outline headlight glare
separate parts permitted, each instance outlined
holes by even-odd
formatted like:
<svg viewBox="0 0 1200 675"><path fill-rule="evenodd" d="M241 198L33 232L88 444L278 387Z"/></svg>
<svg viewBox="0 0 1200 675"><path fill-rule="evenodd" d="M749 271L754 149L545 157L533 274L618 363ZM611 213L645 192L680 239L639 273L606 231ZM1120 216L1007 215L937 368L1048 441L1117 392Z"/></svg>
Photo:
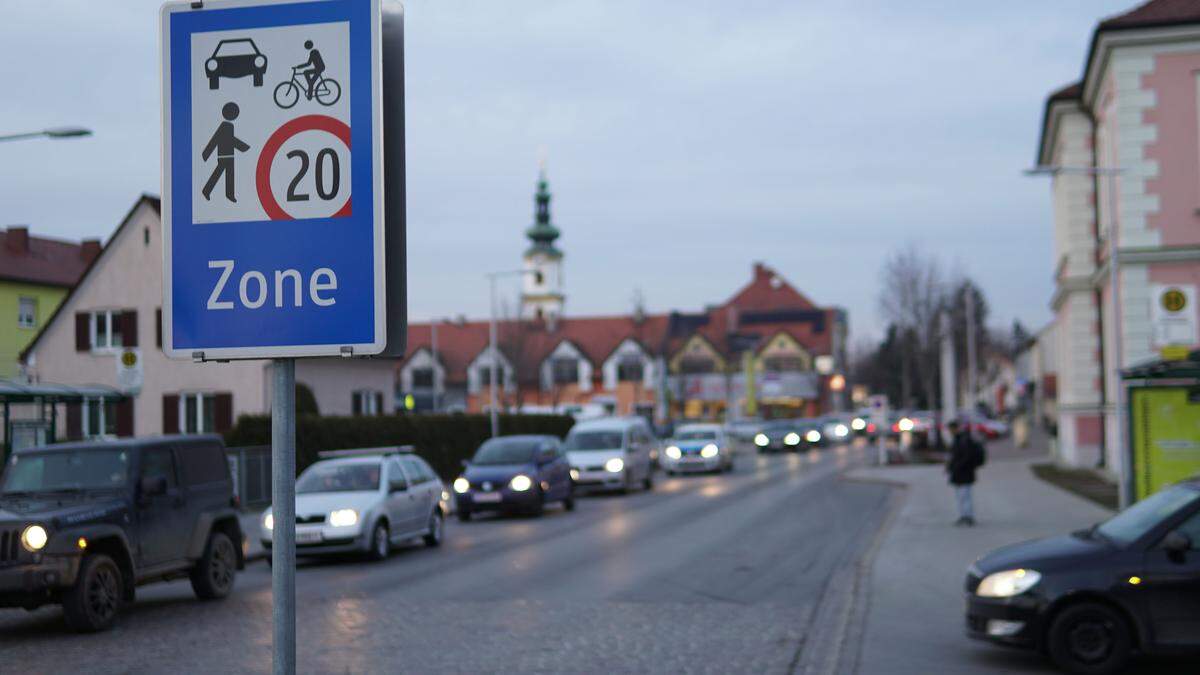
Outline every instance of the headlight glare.
<svg viewBox="0 0 1200 675"><path fill-rule="evenodd" d="M519 474L512 478L509 484L511 489L517 492L524 492L529 490L532 486L532 481L527 475Z"/></svg>
<svg viewBox="0 0 1200 675"><path fill-rule="evenodd" d="M1033 588L1041 580L1041 575L1037 571L1026 569L1013 569L990 574L983 579L976 591L977 596L983 597L1004 598L1019 595Z"/></svg>
<svg viewBox="0 0 1200 675"><path fill-rule="evenodd" d="M818 443L821 439L821 433L814 429L807 432L806 436L806 440L811 443Z"/></svg>
<svg viewBox="0 0 1200 675"><path fill-rule="evenodd" d="M577 481L579 480L580 474L579 470L572 468L570 471L570 476L572 480Z"/></svg>
<svg viewBox="0 0 1200 675"><path fill-rule="evenodd" d="M906 417L899 420L897 425L900 431L912 431L915 425L912 419Z"/></svg>
<svg viewBox="0 0 1200 675"><path fill-rule="evenodd" d="M700 453L702 458L711 458L717 456L719 449L716 444L708 444L702 448Z"/></svg>
<svg viewBox="0 0 1200 675"><path fill-rule="evenodd" d="M757 446L764 447L769 444L769 439L766 435L762 433L758 433L754 438L754 442Z"/></svg>
<svg viewBox="0 0 1200 675"><path fill-rule="evenodd" d="M795 445L799 444L800 440L800 436L795 432L789 432L784 438L785 444L790 445Z"/></svg>
<svg viewBox="0 0 1200 675"><path fill-rule="evenodd" d="M36 552L44 548L48 540L48 532L40 525L34 524L26 527L23 531L21 536L21 540L25 548L31 552Z"/></svg>
<svg viewBox="0 0 1200 675"><path fill-rule="evenodd" d="M862 418L854 418L851 423L851 428L856 431L861 431L865 429L867 425L866 420Z"/></svg>
<svg viewBox="0 0 1200 675"><path fill-rule="evenodd" d="M849 430L845 424L837 424L834 430L836 436L840 437L844 437L848 435Z"/></svg>
<svg viewBox="0 0 1200 675"><path fill-rule="evenodd" d="M329 524L335 527L348 527L357 524L358 520L358 515L356 511L352 509L339 509L331 512L329 516Z"/></svg>
<svg viewBox="0 0 1200 675"><path fill-rule="evenodd" d="M453 483L453 490L459 494L463 494L469 491L470 487L470 482L464 477L458 477Z"/></svg>
<svg viewBox="0 0 1200 675"><path fill-rule="evenodd" d="M682 454L681 450L676 446L670 446L665 449L665 453L668 458L676 460L681 458Z"/></svg>
<svg viewBox="0 0 1200 675"><path fill-rule="evenodd" d="M263 528L268 531L272 531L274 523L273 514L268 513L264 516L263 523Z"/></svg>
<svg viewBox="0 0 1200 675"><path fill-rule="evenodd" d="M624 461L620 458L612 458L605 463L605 470L611 473L620 473L624 468Z"/></svg>

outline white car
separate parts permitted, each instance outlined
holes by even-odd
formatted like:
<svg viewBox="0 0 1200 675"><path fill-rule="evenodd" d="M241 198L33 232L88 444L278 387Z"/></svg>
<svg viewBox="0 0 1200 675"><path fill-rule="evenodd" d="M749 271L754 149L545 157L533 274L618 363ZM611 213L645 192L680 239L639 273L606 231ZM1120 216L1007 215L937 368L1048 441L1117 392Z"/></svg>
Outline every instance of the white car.
<svg viewBox="0 0 1200 675"><path fill-rule="evenodd" d="M649 491L653 486L653 457L657 449L657 442L646 421L639 417L627 417L578 422L571 428L564 445L574 484L581 487L596 487L627 492L640 485Z"/></svg>
<svg viewBox="0 0 1200 675"><path fill-rule="evenodd" d="M442 540L445 511L443 505L443 486L430 466L418 456L389 448L369 449L321 453L322 460L311 465L297 479L295 540L297 557L359 552L379 561L386 558L394 545L419 537L429 546L439 546ZM262 543L269 551L272 543L274 524L273 509L267 509L262 516Z"/></svg>
<svg viewBox="0 0 1200 675"><path fill-rule="evenodd" d="M734 465L733 447L723 428L716 424L692 424L678 427L673 437L667 441L667 446L660 457L660 465L669 474L692 471L731 471Z"/></svg>

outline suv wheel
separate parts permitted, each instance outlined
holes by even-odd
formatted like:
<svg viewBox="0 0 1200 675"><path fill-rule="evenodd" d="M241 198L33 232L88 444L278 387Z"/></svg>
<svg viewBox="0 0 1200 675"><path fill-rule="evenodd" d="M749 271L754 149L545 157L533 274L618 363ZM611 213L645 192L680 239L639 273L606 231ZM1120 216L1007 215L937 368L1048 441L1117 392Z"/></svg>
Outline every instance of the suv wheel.
<svg viewBox="0 0 1200 675"><path fill-rule="evenodd" d="M121 607L124 595L124 579L119 568L109 556L102 554L90 554L84 558L75 584L64 592L62 605L66 622L72 628L81 632L94 632L107 629L114 623Z"/></svg>
<svg viewBox="0 0 1200 675"><path fill-rule="evenodd" d="M443 537L444 517L439 509L436 509L431 516L428 528L428 532L424 537L424 543L430 547L436 547L441 544Z"/></svg>
<svg viewBox="0 0 1200 675"><path fill-rule="evenodd" d="M375 526L372 534L371 547L369 554L372 560L381 561L387 558L390 552L390 535L388 526L386 522L378 521Z"/></svg>
<svg viewBox="0 0 1200 675"><path fill-rule="evenodd" d="M1102 675L1121 671L1129 659L1132 646L1132 637L1124 619L1114 610L1104 605L1095 603L1083 603L1065 609L1055 618L1050 627L1048 637L1048 650L1052 660L1061 668L1069 672L1092 675Z"/></svg>
<svg viewBox="0 0 1200 675"><path fill-rule="evenodd" d="M226 597L231 591L234 584L237 566L237 554L231 539L224 532L214 531L210 535L203 555L190 573L191 585L198 598L205 599L218 599Z"/></svg>

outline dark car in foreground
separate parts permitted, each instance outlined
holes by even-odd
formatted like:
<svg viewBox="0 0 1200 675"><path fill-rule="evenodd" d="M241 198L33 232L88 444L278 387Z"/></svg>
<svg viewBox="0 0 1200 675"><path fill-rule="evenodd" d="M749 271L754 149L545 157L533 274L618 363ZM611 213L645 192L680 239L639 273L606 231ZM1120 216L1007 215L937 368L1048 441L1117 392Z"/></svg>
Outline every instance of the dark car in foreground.
<svg viewBox="0 0 1200 675"><path fill-rule="evenodd" d="M1156 654L1200 654L1200 479L1166 488L1094 527L1068 535L1016 544L990 552L972 564L967 577L967 632L971 637L1041 650L1063 669L1076 673L1119 673L1133 653Z"/></svg>
<svg viewBox="0 0 1200 675"><path fill-rule="evenodd" d="M11 456L0 484L0 607L17 607L32 610L47 604L61 604L67 624L80 631L99 631L112 625L123 606L133 601L136 585L188 577L198 598L221 599L232 591L236 570L243 568L243 542L223 443L216 436L177 436L128 440L73 443L20 450Z"/></svg>
<svg viewBox="0 0 1200 675"><path fill-rule="evenodd" d="M566 510L574 510L574 496L571 470L559 440L552 436L527 435L497 437L484 442L470 461L466 463L463 473L453 483L456 511L460 520L469 521L474 513L487 511L512 513L521 512L540 515L547 503L561 502Z"/></svg>

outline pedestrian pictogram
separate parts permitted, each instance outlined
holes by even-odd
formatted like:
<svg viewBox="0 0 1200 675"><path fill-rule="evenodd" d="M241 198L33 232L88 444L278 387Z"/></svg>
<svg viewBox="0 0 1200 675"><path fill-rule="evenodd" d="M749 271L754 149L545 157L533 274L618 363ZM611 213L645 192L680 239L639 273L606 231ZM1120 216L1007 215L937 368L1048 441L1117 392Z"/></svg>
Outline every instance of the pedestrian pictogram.
<svg viewBox="0 0 1200 675"><path fill-rule="evenodd" d="M235 191L235 153L250 150L248 145L236 137L233 122L239 116L239 108L236 103L230 102L224 105L222 109L223 120L218 126L202 153L202 159L207 162L215 149L217 155L216 166L202 190L202 194L206 200L211 198L211 191L223 176L225 196L231 202L236 202Z"/></svg>

